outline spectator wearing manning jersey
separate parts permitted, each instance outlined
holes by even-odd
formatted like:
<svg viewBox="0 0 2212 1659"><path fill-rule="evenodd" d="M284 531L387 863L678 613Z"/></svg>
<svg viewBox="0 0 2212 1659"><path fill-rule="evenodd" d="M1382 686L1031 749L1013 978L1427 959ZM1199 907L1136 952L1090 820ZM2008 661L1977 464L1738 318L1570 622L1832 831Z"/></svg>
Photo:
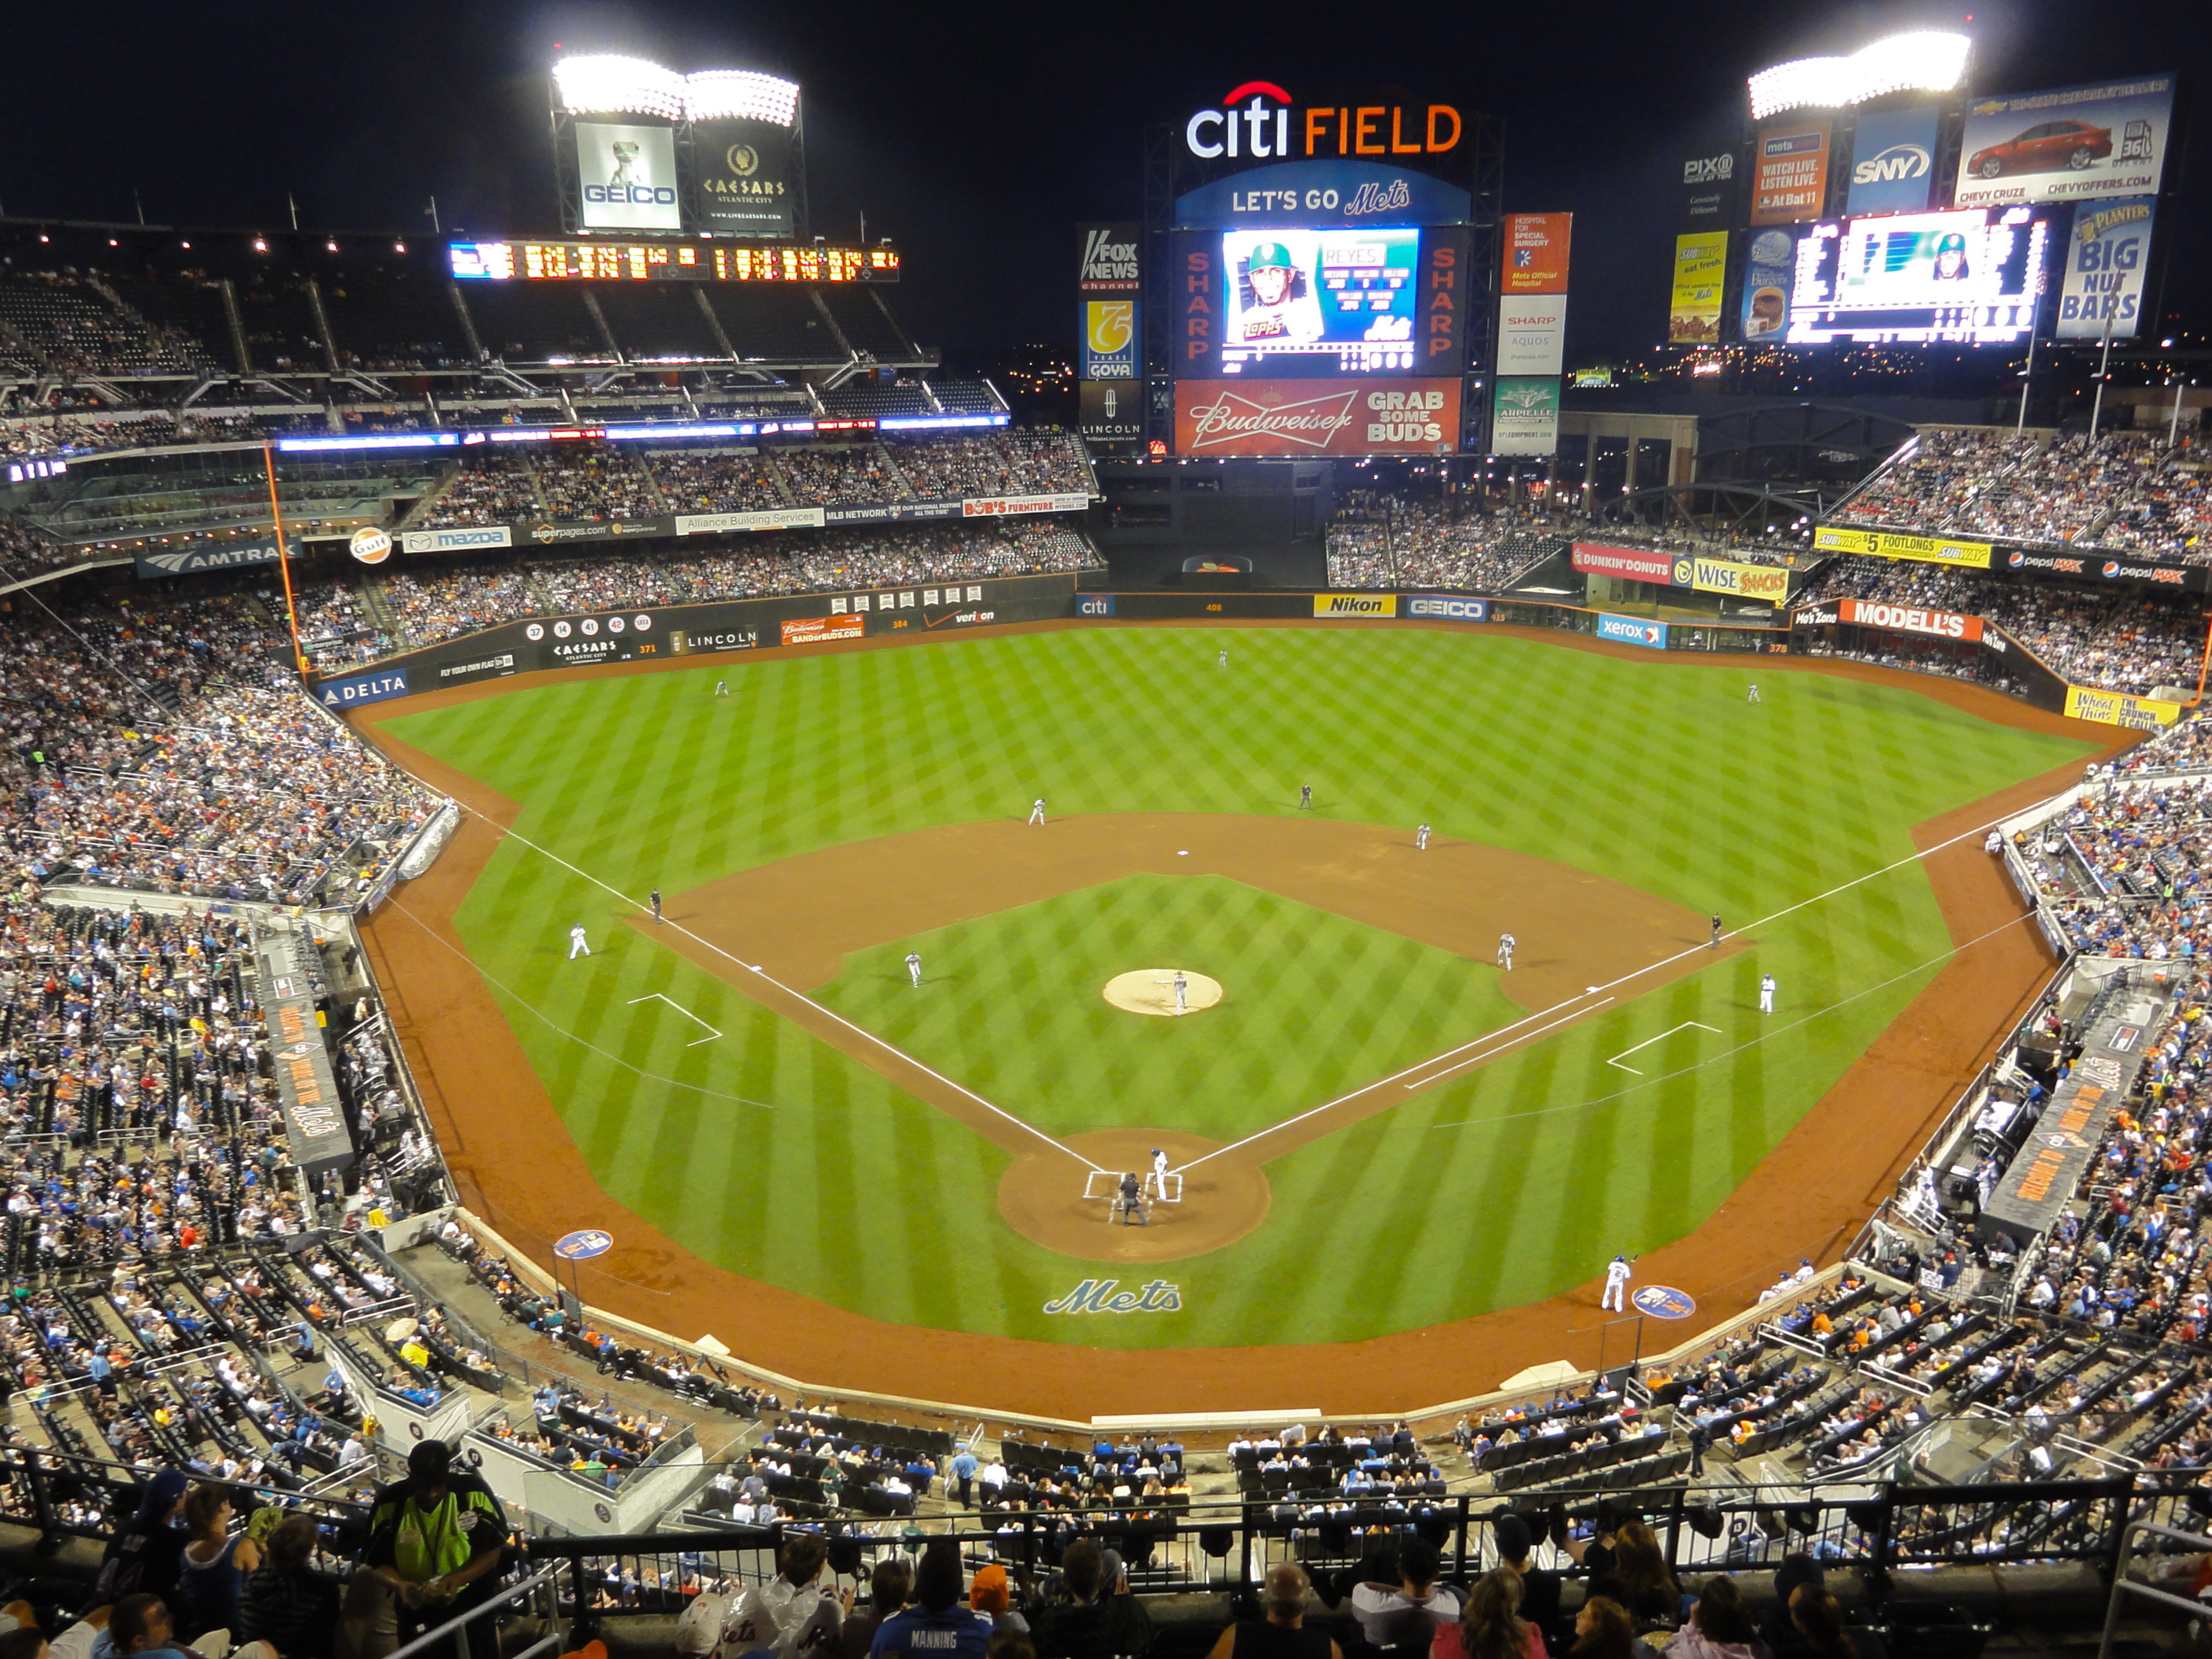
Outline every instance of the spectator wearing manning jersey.
<svg viewBox="0 0 2212 1659"><path fill-rule="evenodd" d="M993 1632L992 1620L971 1610L964 1602L958 1545L951 1538L935 1538L926 1543L916 1569L914 1603L885 1621L877 1632L871 1651L872 1659L934 1659L934 1656L947 1656L949 1659L985 1659Z"/></svg>
<svg viewBox="0 0 2212 1659"><path fill-rule="evenodd" d="M827 1554L826 1545L820 1534L800 1532L787 1535L779 1550L777 1577L744 1591L725 1624L719 1654L726 1659L750 1653L772 1653L781 1659L830 1659L840 1653L842 1620L852 1606L853 1595L822 1580Z"/></svg>

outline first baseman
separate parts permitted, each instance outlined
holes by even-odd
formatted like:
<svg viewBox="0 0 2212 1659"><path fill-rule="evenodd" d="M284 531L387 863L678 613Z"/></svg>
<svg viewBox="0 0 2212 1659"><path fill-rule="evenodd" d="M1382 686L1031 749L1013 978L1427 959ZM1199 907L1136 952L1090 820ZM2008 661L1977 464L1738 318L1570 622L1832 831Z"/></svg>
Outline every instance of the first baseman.
<svg viewBox="0 0 2212 1659"><path fill-rule="evenodd" d="M1041 825L1046 823L1045 800L1042 798L1037 798L1033 803L1032 810L1028 820L1029 824Z"/></svg>
<svg viewBox="0 0 2212 1659"><path fill-rule="evenodd" d="M587 933L585 925L580 922L572 927L569 933L570 946L568 959L572 961L580 954L587 957L592 954L587 941Z"/></svg>
<svg viewBox="0 0 2212 1659"><path fill-rule="evenodd" d="M909 952L904 961L908 969L913 987L918 989L921 982L921 959L918 952Z"/></svg>
<svg viewBox="0 0 2212 1659"><path fill-rule="evenodd" d="M1513 963L1512 960L1516 942L1514 937L1509 931L1500 934L1497 954L1497 963L1504 971L1511 971Z"/></svg>

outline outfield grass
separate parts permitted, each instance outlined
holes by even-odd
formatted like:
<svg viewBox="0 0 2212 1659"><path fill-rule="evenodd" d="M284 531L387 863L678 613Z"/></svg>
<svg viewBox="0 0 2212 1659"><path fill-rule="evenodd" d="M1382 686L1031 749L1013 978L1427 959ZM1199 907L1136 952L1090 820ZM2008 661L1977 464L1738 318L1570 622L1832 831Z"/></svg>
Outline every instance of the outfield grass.
<svg viewBox="0 0 2212 1659"><path fill-rule="evenodd" d="M520 832L625 893L673 892L787 854L931 825L1023 816L1037 794L1064 813L1290 811L1304 781L1323 814L1489 842L1584 868L1740 926L1911 854L1910 826L2087 752L2087 745L1996 726L1911 690L1731 660L1625 659L1469 631L1191 629L1054 632L544 686L397 720L395 732L521 803ZM627 905L513 841L496 853L459 921L565 1120L608 1190L707 1259L884 1320L1103 1345L1165 1346L1358 1339L1538 1298L1591 1277L1613 1249L1648 1250L1695 1227L1924 983L1949 944L1925 878L1911 865L1758 930L1757 946L1268 1165L1275 1205L1265 1226L1218 1253L1175 1265L1180 1314L1069 1322L1039 1311L1090 1270L1016 1236L992 1200L1004 1154L631 930L613 926ZM1021 1054L1019 1001L980 985L968 1033L919 1024L906 1035L973 1085L986 1068L1048 1121L1061 1086L1089 1113L1113 1092L1103 1077L1042 1087L1050 1054ZM1197 1021L1131 1060L1147 1087L1256 1065L1292 1109L1325 1091L1291 1079L1360 1062L1292 1051L1343 1042L1328 1028L1257 1039L1261 1056L1179 1043ZM1480 993L1438 994L1410 1006L1372 1054L1443 1049L1497 1018ZM1057 930L1086 924L1072 896L972 924L1014 966L1052 962ZM850 963L831 995L871 1011L904 940ZM1658 1044L1641 1080L1606 1060L1686 1019L1719 1028ZM696 1029L638 997L659 990L726 1033L695 1048ZM580 918L605 946L589 963L564 962L566 928ZM1781 981L1781 1019L1761 1023L1754 987L1766 970ZM1072 1002L1056 994L1030 1041L1043 1050ZM898 1012L887 1005L866 1017L896 1042ZM1762 1042L1796 1015L1843 1004ZM1156 878L1194 894L1206 878ZM1694 1065L1748 1041L1726 1064Z"/></svg>
<svg viewBox="0 0 2212 1659"><path fill-rule="evenodd" d="M1176 1127L1224 1141L1256 1133L1319 1102L1428 1057L1441 1030L1473 1036L1522 1018L1499 990L1498 969L1224 878L1140 874L850 956L844 973L816 999L1054 1136L1124 1125ZM1176 964L1224 983L1221 1004L1182 1019L1131 1013L1105 1003L1100 988L1118 972ZM917 996L902 960L909 949L921 952L929 982Z"/></svg>

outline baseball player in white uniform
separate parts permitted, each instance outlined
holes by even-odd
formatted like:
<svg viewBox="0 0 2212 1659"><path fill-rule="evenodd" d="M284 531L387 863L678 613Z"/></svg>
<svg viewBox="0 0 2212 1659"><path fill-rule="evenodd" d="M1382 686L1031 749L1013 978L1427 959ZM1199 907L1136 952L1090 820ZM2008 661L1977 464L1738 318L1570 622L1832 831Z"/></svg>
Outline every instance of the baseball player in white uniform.
<svg viewBox="0 0 2212 1659"><path fill-rule="evenodd" d="M1151 1182L1155 1192L1162 1200L1165 1200L1164 1178L1169 1171L1169 1160L1164 1150L1156 1148L1152 1150L1152 1163Z"/></svg>
<svg viewBox="0 0 2212 1659"><path fill-rule="evenodd" d="M1046 823L1045 808L1045 800L1039 797L1034 802L1028 823L1033 825L1041 825Z"/></svg>
<svg viewBox="0 0 2212 1659"><path fill-rule="evenodd" d="M726 681L718 680L715 687L714 695L717 697L726 697L730 695Z"/></svg>
<svg viewBox="0 0 2212 1659"><path fill-rule="evenodd" d="M1224 667L1228 665L1229 654L1225 647L1219 650L1218 659L1218 665Z"/></svg>
<svg viewBox="0 0 2212 1659"><path fill-rule="evenodd" d="M1607 1268L1605 1286L1601 1298L1601 1309L1625 1312L1626 1288L1630 1280L1632 1270L1628 1259L1623 1255L1616 1255Z"/></svg>
<svg viewBox="0 0 2212 1659"><path fill-rule="evenodd" d="M1424 822L1417 826L1417 849L1425 851L1428 844L1431 832L1430 826Z"/></svg>
<svg viewBox="0 0 2212 1659"><path fill-rule="evenodd" d="M1512 970L1512 960L1516 942L1513 935L1509 933L1501 933L1498 943L1497 955L1498 964L1505 971Z"/></svg>
<svg viewBox="0 0 2212 1659"><path fill-rule="evenodd" d="M1747 702L1753 704L1757 704L1760 702L1761 699L1759 688L1755 683L1752 683L1748 687Z"/></svg>
<svg viewBox="0 0 2212 1659"><path fill-rule="evenodd" d="M1777 982L1774 975L1770 973L1762 976L1759 989L1759 1011L1765 1015L1773 1012L1773 1000Z"/></svg>
<svg viewBox="0 0 2212 1659"><path fill-rule="evenodd" d="M908 969L913 988L919 988L921 982L921 959L918 952L909 952L904 962Z"/></svg>
<svg viewBox="0 0 2212 1659"><path fill-rule="evenodd" d="M1156 983L1172 986L1176 1015L1181 1016L1187 1012L1187 997L1188 981L1183 970L1177 969L1170 979L1158 980Z"/></svg>
<svg viewBox="0 0 2212 1659"><path fill-rule="evenodd" d="M592 954L587 940L587 932L585 925L580 922L569 930L570 948L568 959L574 961L580 954L587 957Z"/></svg>

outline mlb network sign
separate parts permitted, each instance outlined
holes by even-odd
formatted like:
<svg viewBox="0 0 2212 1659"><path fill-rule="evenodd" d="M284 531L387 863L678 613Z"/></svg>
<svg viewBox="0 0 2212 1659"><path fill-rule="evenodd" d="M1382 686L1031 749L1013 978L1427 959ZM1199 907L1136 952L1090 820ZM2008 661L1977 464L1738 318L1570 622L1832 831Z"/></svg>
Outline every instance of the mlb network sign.
<svg viewBox="0 0 2212 1659"><path fill-rule="evenodd" d="M1600 613L1595 635L1600 639L1663 650L1667 648L1668 623Z"/></svg>

